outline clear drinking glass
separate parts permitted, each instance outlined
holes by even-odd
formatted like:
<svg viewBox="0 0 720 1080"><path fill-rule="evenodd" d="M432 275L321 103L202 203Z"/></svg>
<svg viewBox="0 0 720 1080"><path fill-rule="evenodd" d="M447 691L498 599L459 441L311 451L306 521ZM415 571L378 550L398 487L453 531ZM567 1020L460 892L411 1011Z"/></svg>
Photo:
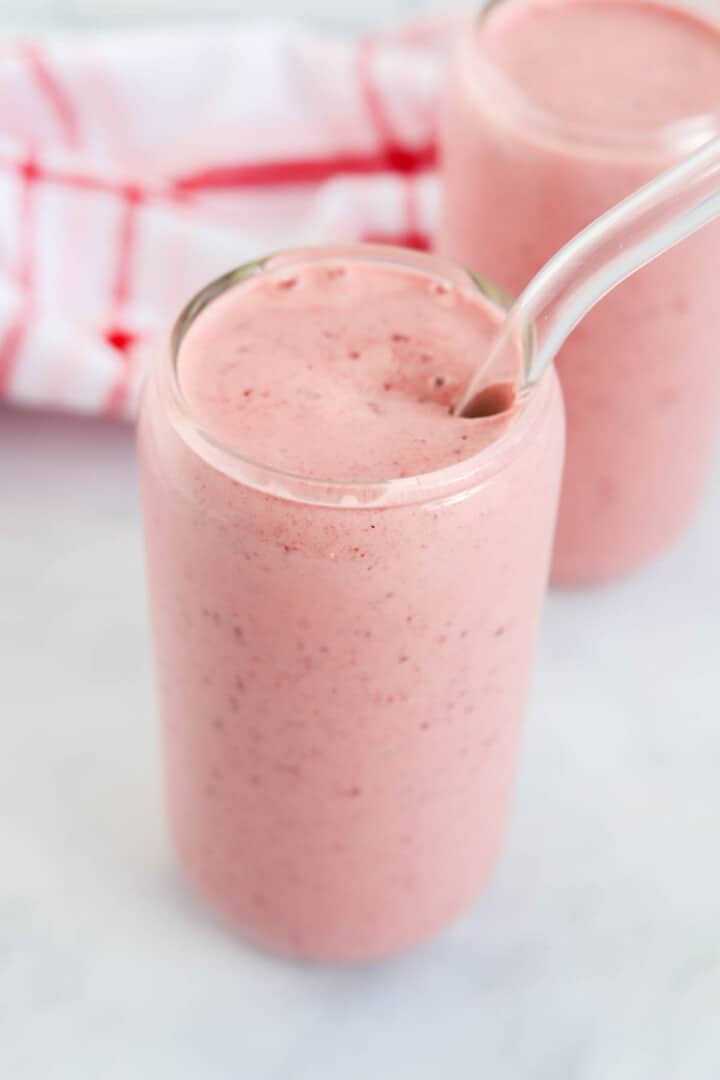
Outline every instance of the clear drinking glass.
<svg viewBox="0 0 720 1080"><path fill-rule="evenodd" d="M140 470L160 708L164 725L171 827L180 859L199 892L250 939L284 953L330 961L367 959L403 949L435 933L473 900L492 868L502 841L550 556L563 454L563 412L557 381L552 369L533 387L504 434L486 450L449 468L380 483L333 483L286 473L240 456L201 431L179 385L175 363L186 331L203 309L226 290L282 265L296 270L331 253L346 260L383 260L408 267L437 284L486 285L443 261L390 249L344 248L285 253L234 271L202 291L182 313L144 392L139 428ZM497 304L497 292L488 286L488 304Z"/></svg>
<svg viewBox="0 0 720 1080"><path fill-rule="evenodd" d="M629 572L666 547L683 530L698 503L711 463L720 410L720 366L716 358L720 325L716 283L720 258L720 226L712 223L628 280L588 315L560 351L557 362L567 413L567 451L551 579L570 584L600 581ZM528 7L532 0L496 0L462 30L450 63L442 131L444 202L440 249L466 265L479 267L508 291L516 295L564 243L616 203L720 132L720 87L717 111L650 130L604 130L587 123L565 121L539 108L493 62L485 45L489 19ZM669 12L685 10L659 0L653 2Z"/></svg>

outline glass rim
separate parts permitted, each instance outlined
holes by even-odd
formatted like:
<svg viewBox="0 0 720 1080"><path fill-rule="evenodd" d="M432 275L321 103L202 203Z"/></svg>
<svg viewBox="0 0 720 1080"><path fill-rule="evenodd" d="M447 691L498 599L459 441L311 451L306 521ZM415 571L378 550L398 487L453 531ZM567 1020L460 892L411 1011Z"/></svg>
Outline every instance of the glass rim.
<svg viewBox="0 0 720 1080"><path fill-rule="evenodd" d="M474 271L459 266L438 256L386 245L356 243L344 245L324 245L284 250L246 262L211 281L195 294L182 309L171 330L169 347L162 350L156 371L173 426L185 443L211 466L247 486L284 499L330 507L369 508L429 501L455 496L464 497L501 468L521 433L546 377L530 385L527 380L535 349L535 338L531 328L521 335L522 379L516 413L505 431L487 446L457 463L409 476L369 481L311 477L256 460L217 439L197 421L182 389L177 366L185 334L203 310L225 292L270 270L298 268L311 262L339 259L394 266L419 272L443 284L475 288L490 305L506 315L513 300L497 286Z"/></svg>
<svg viewBox="0 0 720 1080"><path fill-rule="evenodd" d="M536 104L484 54L479 46L479 39L488 20L498 8L520 7L532 0L484 0L480 9L467 27L462 39L467 57L471 50L483 61L475 78L487 77L491 80L493 106L499 101L512 118L523 122L523 127L537 137L549 137L559 143L589 150L600 148L634 156L644 154L667 154L680 156L691 153L720 132L720 95L715 109L709 112L693 114L654 128L613 128L567 120ZM683 6L670 0L642 0L649 5L681 14L716 32L720 44L720 20L711 13L695 7ZM549 4L567 3L569 0L542 0Z"/></svg>

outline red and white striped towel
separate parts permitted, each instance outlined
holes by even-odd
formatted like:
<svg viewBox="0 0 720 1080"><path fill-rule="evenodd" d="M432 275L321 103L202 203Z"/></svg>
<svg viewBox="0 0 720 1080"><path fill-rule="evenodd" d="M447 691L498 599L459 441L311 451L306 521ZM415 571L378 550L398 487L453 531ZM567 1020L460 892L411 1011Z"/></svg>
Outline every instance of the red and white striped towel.
<svg viewBox="0 0 720 1080"><path fill-rule="evenodd" d="M433 230L436 204L434 119L440 69L450 22L421 23L388 35L349 42L277 25L224 27L4 42L0 48L0 397L21 404L131 417L149 339L167 327L183 302L209 279L246 259L289 245L364 238L426 247Z"/></svg>

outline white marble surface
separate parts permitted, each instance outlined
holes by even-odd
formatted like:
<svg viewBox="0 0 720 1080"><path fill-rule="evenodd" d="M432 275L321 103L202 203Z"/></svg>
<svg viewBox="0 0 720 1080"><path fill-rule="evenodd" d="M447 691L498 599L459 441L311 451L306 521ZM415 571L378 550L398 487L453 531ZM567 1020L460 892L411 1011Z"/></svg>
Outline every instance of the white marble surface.
<svg viewBox="0 0 720 1080"><path fill-rule="evenodd" d="M186 21L200 18L289 17L346 27L382 23L435 10L443 6L443 0L0 0L0 27L61 28L111 27L128 24L146 24L160 20Z"/></svg>
<svg viewBox="0 0 720 1080"><path fill-rule="evenodd" d="M716 1080L720 1074L720 672L720 475L693 530L671 554L634 580L602 591L551 595L547 610L510 843L495 881L471 913L435 943L408 957L360 970L321 969L288 964L253 951L225 934L187 895L168 853L160 801L159 752L153 715L131 432L124 428L0 411L0 1077L16 1080L478 1080Z"/></svg>

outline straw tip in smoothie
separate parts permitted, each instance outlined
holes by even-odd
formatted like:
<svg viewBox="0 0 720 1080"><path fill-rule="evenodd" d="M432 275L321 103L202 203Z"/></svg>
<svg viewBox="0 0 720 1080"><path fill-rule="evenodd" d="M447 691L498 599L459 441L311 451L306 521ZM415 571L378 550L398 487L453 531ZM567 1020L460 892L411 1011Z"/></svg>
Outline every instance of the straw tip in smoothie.
<svg viewBox="0 0 720 1080"><path fill-rule="evenodd" d="M467 419L477 419L494 417L513 411L518 399L518 389L516 383L507 381L492 384L482 389L474 395L463 411L463 417Z"/></svg>

